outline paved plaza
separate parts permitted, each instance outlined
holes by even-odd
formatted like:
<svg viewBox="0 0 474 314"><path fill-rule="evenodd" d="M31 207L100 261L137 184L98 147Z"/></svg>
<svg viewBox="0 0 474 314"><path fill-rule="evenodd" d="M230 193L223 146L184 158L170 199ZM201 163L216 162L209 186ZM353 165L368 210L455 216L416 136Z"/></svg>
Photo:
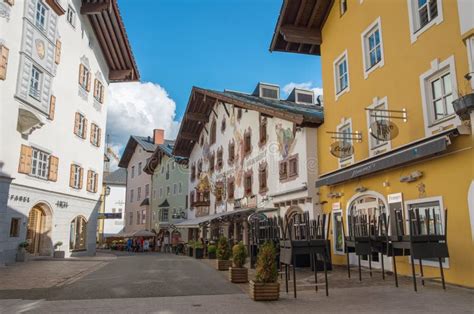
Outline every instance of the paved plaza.
<svg viewBox="0 0 474 314"><path fill-rule="evenodd" d="M307 270L297 270L298 297L295 301L292 293L281 292L281 299L277 302L254 302L247 296L247 284L234 285L227 280L227 272L219 272L214 269L212 261L160 253L140 254L116 253L116 255L100 253L98 257L60 260L37 260L0 269L0 313L17 313L21 312L42 313L112 313L225 313L301 313L334 312L373 313L380 312L397 313L404 311L411 313L421 312L442 313L473 313L474 303L474 290L450 286L444 292L438 283L429 283L416 294L412 288L410 278L400 277L400 288L394 288L393 276L388 275L384 282L381 278L381 274L375 271L371 279L367 271L363 273L363 281L359 282L355 273L352 279L347 279L345 268L336 268L329 274L330 296L326 297L323 291L316 293L311 286L311 273ZM250 277L254 277L254 272L250 270Z"/></svg>

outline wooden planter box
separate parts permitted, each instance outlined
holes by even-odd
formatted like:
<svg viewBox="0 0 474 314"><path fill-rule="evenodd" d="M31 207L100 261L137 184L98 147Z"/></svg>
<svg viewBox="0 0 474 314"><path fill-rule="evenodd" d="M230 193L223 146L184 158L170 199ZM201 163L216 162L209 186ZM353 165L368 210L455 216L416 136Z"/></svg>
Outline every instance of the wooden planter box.
<svg viewBox="0 0 474 314"><path fill-rule="evenodd" d="M275 301L279 299L280 286L279 282L273 283L257 283L252 280L249 283L250 292L249 293L251 298L255 301Z"/></svg>
<svg viewBox="0 0 474 314"><path fill-rule="evenodd" d="M227 271L232 265L230 260L216 260L216 269L220 271Z"/></svg>
<svg viewBox="0 0 474 314"><path fill-rule="evenodd" d="M54 251L53 256L55 258L65 258L65 251Z"/></svg>
<svg viewBox="0 0 474 314"><path fill-rule="evenodd" d="M230 267L229 270L229 280L233 283L244 283L248 282L248 269L246 268L242 268Z"/></svg>

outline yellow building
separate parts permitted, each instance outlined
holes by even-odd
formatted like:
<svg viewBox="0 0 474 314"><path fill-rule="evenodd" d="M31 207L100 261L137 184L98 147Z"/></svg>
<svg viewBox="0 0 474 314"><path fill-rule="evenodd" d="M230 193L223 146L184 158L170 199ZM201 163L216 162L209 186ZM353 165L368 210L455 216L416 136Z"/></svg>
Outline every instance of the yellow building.
<svg viewBox="0 0 474 314"><path fill-rule="evenodd" d="M332 257L334 263L344 264L346 260L343 245L341 217L347 234L347 215L357 211L393 213L392 209L399 205L407 220L408 210L418 208L423 222L426 208L438 218L436 223L441 231L445 229L444 208L448 213L447 233L449 258L442 260L445 277L448 283L474 287L474 161L472 127L472 109L460 117L454 110L452 102L463 96L472 97L473 84L474 16L474 0L334 0L285 0L278 21L270 50L321 55L324 98L325 121L318 131L318 157L321 176L315 183L319 189L322 210L327 213L332 212ZM408 256L400 256L396 258L397 272L411 276L411 263ZM423 261L424 276L439 276L439 262ZM372 267L380 267L381 255L374 254ZM392 258L385 258L385 269L393 269Z"/></svg>

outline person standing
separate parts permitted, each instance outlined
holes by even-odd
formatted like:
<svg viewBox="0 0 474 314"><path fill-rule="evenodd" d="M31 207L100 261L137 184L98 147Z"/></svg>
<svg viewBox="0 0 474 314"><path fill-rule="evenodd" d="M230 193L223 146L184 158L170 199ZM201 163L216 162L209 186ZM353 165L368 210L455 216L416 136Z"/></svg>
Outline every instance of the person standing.
<svg viewBox="0 0 474 314"><path fill-rule="evenodd" d="M169 241L169 237L166 235L165 234L164 241L164 249L165 253L169 253L169 247L170 249Z"/></svg>

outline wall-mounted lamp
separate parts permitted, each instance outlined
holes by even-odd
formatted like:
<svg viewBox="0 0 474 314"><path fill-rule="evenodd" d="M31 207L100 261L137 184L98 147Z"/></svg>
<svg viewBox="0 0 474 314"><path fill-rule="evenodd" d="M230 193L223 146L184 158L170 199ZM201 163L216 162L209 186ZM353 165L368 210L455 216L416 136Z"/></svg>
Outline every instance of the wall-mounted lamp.
<svg viewBox="0 0 474 314"><path fill-rule="evenodd" d="M360 184L357 188L356 186L355 192L359 192L358 193L364 192L368 190L369 189L361 185Z"/></svg>
<svg viewBox="0 0 474 314"><path fill-rule="evenodd" d="M420 171L415 171L410 174L409 175L400 177L400 182L413 182L417 180L423 176L423 173Z"/></svg>
<svg viewBox="0 0 474 314"><path fill-rule="evenodd" d="M343 196L344 194L345 193L337 192L331 192L327 194L327 197L332 199L335 198L339 198Z"/></svg>
<svg viewBox="0 0 474 314"><path fill-rule="evenodd" d="M383 187L390 187L390 182L387 180L386 179L383 183Z"/></svg>

